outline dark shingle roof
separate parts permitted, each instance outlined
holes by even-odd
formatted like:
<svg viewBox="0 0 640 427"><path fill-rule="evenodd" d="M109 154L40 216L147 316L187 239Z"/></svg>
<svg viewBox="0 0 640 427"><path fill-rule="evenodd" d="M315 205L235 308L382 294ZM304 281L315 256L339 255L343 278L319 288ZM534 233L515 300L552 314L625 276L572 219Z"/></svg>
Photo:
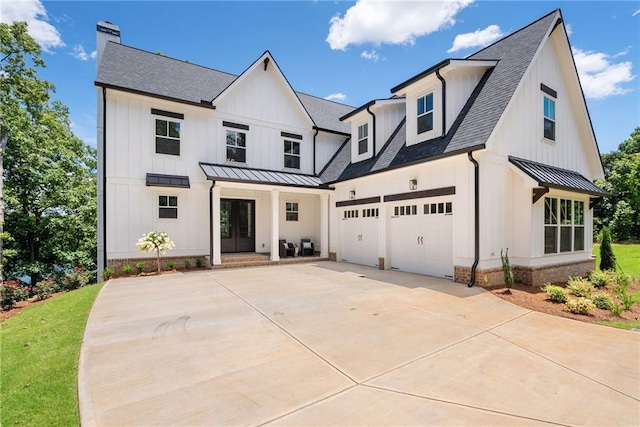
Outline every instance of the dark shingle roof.
<svg viewBox="0 0 640 427"><path fill-rule="evenodd" d="M527 160L509 156L509 161L538 183L539 186L570 190L600 196L608 194L582 175L576 172L547 165Z"/></svg>
<svg viewBox="0 0 640 427"><path fill-rule="evenodd" d="M403 144L393 159L388 163L388 167L396 167L456 154L476 149L483 148L519 84L539 47L549 30L557 21L560 15L557 9L549 14L472 55L467 59L476 60L498 60L497 65L487 71L478 84L446 135L409 146ZM378 171L374 166L378 162L368 161L347 165L339 180L349 179ZM377 157L388 156L386 152L382 151Z"/></svg>
<svg viewBox="0 0 640 427"><path fill-rule="evenodd" d="M111 42L106 47L98 71L96 85L111 87L191 104L202 105L201 101L211 101L232 83L238 76L130 47ZM351 132L349 125L339 121L338 118L351 111L353 107L301 93L296 94L318 128L347 134Z"/></svg>

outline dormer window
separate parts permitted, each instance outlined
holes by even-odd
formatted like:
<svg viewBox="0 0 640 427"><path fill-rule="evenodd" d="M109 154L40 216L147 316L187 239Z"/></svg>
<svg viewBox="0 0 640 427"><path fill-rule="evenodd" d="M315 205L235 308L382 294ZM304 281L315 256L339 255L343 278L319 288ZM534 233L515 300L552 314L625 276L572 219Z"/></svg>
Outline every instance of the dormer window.
<svg viewBox="0 0 640 427"><path fill-rule="evenodd" d="M417 130L418 134L420 134L433 130L433 92L426 95L417 99Z"/></svg>
<svg viewBox="0 0 640 427"><path fill-rule="evenodd" d="M368 123L366 123L358 127L358 154L360 155L366 153L368 150Z"/></svg>

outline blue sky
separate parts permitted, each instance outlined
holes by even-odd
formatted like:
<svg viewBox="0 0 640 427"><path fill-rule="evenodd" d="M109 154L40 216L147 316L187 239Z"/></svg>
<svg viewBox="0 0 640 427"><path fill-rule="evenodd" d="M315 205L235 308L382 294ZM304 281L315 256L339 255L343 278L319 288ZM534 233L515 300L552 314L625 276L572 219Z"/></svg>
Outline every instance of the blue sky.
<svg viewBox="0 0 640 427"><path fill-rule="evenodd" d="M457 0L441 3L430 1L413 2L331 1L266 1L258 2L204 1L182 2L156 1L126 2L3 0L0 10L1 22L24 20L30 22L31 34L41 44L47 68L39 75L57 85L55 97L69 106L74 132L89 144L95 146L96 95L94 84L96 66L94 57L97 21L108 20L120 26L124 44L235 74L239 74L266 50L270 50L289 81L296 90L320 97L328 97L356 107L372 99L390 96L390 88L447 57L464 57L502 36L510 33L559 7L570 30L570 39L597 139L602 153L613 151L640 123L640 3L636 1L487 1Z"/></svg>

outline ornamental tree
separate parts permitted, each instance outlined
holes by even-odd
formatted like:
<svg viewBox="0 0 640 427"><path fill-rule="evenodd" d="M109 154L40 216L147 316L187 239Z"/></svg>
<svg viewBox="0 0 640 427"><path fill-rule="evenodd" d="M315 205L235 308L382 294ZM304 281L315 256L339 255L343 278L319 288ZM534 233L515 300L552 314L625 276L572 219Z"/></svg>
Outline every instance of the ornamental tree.
<svg viewBox="0 0 640 427"><path fill-rule="evenodd" d="M168 234L164 232L151 231L140 238L136 244L140 252L156 252L157 262L157 270L160 275L161 272L160 256L165 254L167 250L174 248L175 244L170 240Z"/></svg>

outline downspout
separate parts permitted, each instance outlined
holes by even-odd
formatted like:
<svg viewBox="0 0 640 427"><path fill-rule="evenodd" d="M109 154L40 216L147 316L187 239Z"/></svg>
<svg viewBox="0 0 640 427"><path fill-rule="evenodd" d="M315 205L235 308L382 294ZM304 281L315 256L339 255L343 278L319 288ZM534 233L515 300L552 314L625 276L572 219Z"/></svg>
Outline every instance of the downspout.
<svg viewBox="0 0 640 427"><path fill-rule="evenodd" d="M313 174L315 177L316 173L316 136L317 136L319 132L319 128L315 127L315 133L313 136Z"/></svg>
<svg viewBox="0 0 640 427"><path fill-rule="evenodd" d="M374 113L370 111L370 106L367 106L366 111L372 116L373 120L373 126L372 138L373 142L372 144L373 152L372 157L376 157L376 117Z"/></svg>
<svg viewBox="0 0 640 427"><path fill-rule="evenodd" d="M107 221L106 217L107 213L107 179L106 158L107 160L106 151L107 131L106 114L107 108L106 93L107 91L104 85L102 89L103 95L103 141L102 145L103 163L102 167L103 171L103 190L102 194L103 198L102 202L103 236L103 262L104 268L108 268L107 261ZM102 272L98 272L98 276L102 276Z"/></svg>
<svg viewBox="0 0 640 427"><path fill-rule="evenodd" d="M214 254L213 253L214 249L213 234L213 204L212 195L216 182L212 180L212 183L209 192L209 203L210 219L209 223L210 227L210 265L213 266L213 258Z"/></svg>
<svg viewBox="0 0 640 427"><path fill-rule="evenodd" d="M476 279L476 271L479 261L479 224L480 226L479 217L479 164L473 157L473 153L471 150L468 154L468 160L474 164L474 262L471 268L471 276L467 287L473 287Z"/></svg>
<svg viewBox="0 0 640 427"><path fill-rule="evenodd" d="M438 79L441 81L442 85L442 135L443 137L446 133L446 82L444 78L440 75L440 69L436 69L435 73Z"/></svg>

